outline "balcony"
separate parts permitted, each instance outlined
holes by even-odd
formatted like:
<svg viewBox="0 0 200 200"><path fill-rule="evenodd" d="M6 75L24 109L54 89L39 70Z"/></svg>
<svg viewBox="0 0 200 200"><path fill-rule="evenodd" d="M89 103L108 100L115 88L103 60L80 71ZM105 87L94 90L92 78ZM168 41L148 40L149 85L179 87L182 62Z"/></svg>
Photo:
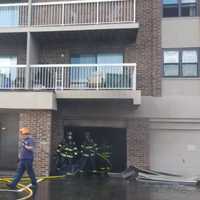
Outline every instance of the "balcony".
<svg viewBox="0 0 200 200"><path fill-rule="evenodd" d="M87 89L88 90L136 90L136 64L72 64L70 65L32 65L30 69L30 87L33 89L40 89L73 90L83 90Z"/></svg>
<svg viewBox="0 0 200 200"><path fill-rule="evenodd" d="M14 90L25 89L25 77L26 65L12 65L7 66L0 66L0 89L3 90Z"/></svg>
<svg viewBox="0 0 200 200"><path fill-rule="evenodd" d="M56 97L62 99L134 99L134 104L140 104L140 91L136 91L136 64L85 64L69 65L71 64L63 65L31 65L30 68L26 68L26 66L19 65L15 66L0 67L0 90L18 90L45 91L52 91L52 90L56 92ZM25 75L26 73L26 69L29 69L29 84L28 88L26 85L27 80Z"/></svg>
<svg viewBox="0 0 200 200"><path fill-rule="evenodd" d="M17 28L13 31L20 32L25 32L25 28L28 24L28 3L16 3L10 4L0 4L0 27L4 33L5 32L8 30L8 32L10 32L9 29L12 28ZM20 29L17 29L18 28Z"/></svg>
<svg viewBox="0 0 200 200"><path fill-rule="evenodd" d="M101 29L99 30L116 29L137 29L139 25L136 22L136 0L73 0L71 1L62 1L48 2L32 3L31 9L28 7L28 3L2 4L0 4L0 28L8 28L19 27L17 28L28 27L32 31L59 31L90 30L94 30ZM31 12L31 16L29 17L29 12ZM27 25L30 24L30 27Z"/></svg>

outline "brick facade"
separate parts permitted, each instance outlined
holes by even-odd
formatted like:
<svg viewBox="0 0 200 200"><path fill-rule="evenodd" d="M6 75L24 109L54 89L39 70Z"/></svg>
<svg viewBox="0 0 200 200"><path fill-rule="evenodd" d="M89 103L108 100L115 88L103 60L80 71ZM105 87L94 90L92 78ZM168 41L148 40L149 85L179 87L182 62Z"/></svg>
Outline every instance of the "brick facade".
<svg viewBox="0 0 200 200"><path fill-rule="evenodd" d="M141 0L137 2L137 23L138 21L140 26L135 41L133 32L132 38L129 42L123 35L117 39L113 38L108 39L106 36L102 37L97 35L95 39L92 41L82 37L82 40L78 39L71 42L68 40L66 40L66 44L62 42L58 41L56 42L52 41L45 44L45 42L41 45L40 52L40 63L44 64L57 63L61 64L63 63L70 62L70 55L74 53L85 53L108 52L124 52L124 63L137 62L137 89L142 91L142 96L160 96L161 94L161 27L161 7L160 0ZM93 37L91 33L87 33L89 38ZM66 57L60 57L62 53ZM56 38L60 35L55 35Z"/></svg>
<svg viewBox="0 0 200 200"><path fill-rule="evenodd" d="M148 119L135 119L133 120L129 120L128 124L127 133L127 166L133 165L140 168L148 168L149 166L149 139L148 137L149 123Z"/></svg>
<svg viewBox="0 0 200 200"><path fill-rule="evenodd" d="M36 148L34 165L36 170L36 175L38 176L45 175L45 176L49 175L50 169L50 155L52 128L52 112L50 111L24 111L19 114L19 127L29 127L31 131L33 137L36 143Z"/></svg>
<svg viewBox="0 0 200 200"><path fill-rule="evenodd" d="M149 167L148 148L148 119L137 119L133 118L134 112L134 108L132 104L128 106L124 104L120 106L114 103L110 104L102 102L100 106L96 106L95 102L86 104L80 104L80 102L76 102L76 107L67 102L63 103L56 114L51 111L22 111L20 114L19 127L29 126L36 142L36 154L34 163L37 175L48 175L55 165L53 158L55 150L63 135L65 119L70 119L78 123L77 119L85 120L85 122L91 126L105 126L120 127L120 124L127 129L127 165L135 165L139 167ZM124 63L137 62L137 89L142 91L142 95L147 96L161 96L161 18L161 7L160 0L139 0L137 3L137 21L140 25L136 38L133 32L132 38L127 41L125 37L119 40L109 40L99 34L95 41L82 41L81 37L78 41L73 42L59 43L54 37L50 42L44 43L42 38L34 32L39 44L39 62L42 64L58 64L70 62L70 55L74 53L120 52L124 53ZM0 52L17 54L19 63L23 65L26 61L26 40L20 47L17 40L11 42L10 46L6 44L0 46ZM88 31L88 39L92 35ZM120 32L115 31L111 34L117 34ZM49 38L52 33L47 33ZM60 55L65 54L64 58ZM60 36L58 32L57 38ZM4 49L8 46L8 50ZM96 123L93 119L97 119Z"/></svg>
<svg viewBox="0 0 200 200"><path fill-rule="evenodd" d="M125 104L121 103L116 103L88 102L83 103L79 102L71 102L73 101L67 103L63 102L58 104L58 112L54 114L54 119L55 131L52 132L52 139L51 154L54 154L59 143L62 139L64 134L64 127L72 126L75 127L100 127L125 128L127 136L127 166L133 165L138 167L147 168L149 167L149 138L148 140L149 132L149 118L132 118L134 110L129 107L130 105ZM51 171L53 173L55 169L55 163L52 158Z"/></svg>

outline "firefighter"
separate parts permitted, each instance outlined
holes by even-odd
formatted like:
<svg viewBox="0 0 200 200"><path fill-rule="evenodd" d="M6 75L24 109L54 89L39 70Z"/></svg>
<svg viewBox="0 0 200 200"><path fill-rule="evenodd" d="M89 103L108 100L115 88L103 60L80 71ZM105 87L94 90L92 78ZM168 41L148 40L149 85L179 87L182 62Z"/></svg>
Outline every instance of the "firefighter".
<svg viewBox="0 0 200 200"><path fill-rule="evenodd" d="M75 142L73 140L72 133L70 130L68 133L67 131L66 137L65 144L62 154L61 154L64 158L64 168L67 174L70 175L74 173L75 171L75 167L78 156L78 149Z"/></svg>
<svg viewBox="0 0 200 200"><path fill-rule="evenodd" d="M97 153L98 167L98 171L101 173L106 175L107 173L111 171L112 167L111 160L110 162L111 156L111 146L107 144L105 143L107 142L103 142L103 143L99 148Z"/></svg>
<svg viewBox="0 0 200 200"><path fill-rule="evenodd" d="M98 150L97 145L92 138L90 132L85 132L85 138L83 144L81 146L81 154L80 167L80 171L81 173L86 171L89 172L89 165L90 167L92 172L95 173L96 173L96 163L95 159L97 150Z"/></svg>
<svg viewBox="0 0 200 200"><path fill-rule="evenodd" d="M75 142L73 141L72 132L70 131L65 135L64 140L58 147L57 151L58 157L59 163L58 161L58 166L57 168L60 173L66 173L69 175L73 174L75 171L76 165L76 161L78 157L78 149Z"/></svg>
<svg viewBox="0 0 200 200"><path fill-rule="evenodd" d="M64 169L63 169L64 167L65 157L63 157L65 145L65 137L62 142L58 145L56 152L56 170L58 174L62 174L64 173Z"/></svg>

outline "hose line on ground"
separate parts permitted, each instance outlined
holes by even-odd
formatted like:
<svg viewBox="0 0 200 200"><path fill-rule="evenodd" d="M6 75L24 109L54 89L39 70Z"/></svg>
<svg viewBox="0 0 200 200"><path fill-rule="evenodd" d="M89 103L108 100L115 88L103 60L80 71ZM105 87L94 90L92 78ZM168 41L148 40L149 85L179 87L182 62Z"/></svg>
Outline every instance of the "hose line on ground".
<svg viewBox="0 0 200 200"><path fill-rule="evenodd" d="M33 194L32 190L28 187L26 187L26 186L22 184L18 184L17 186L21 187L19 188L24 188L24 192L25 191L29 194L26 196L15 200L27 200L31 198ZM2 178L1 177L0 181L9 183L12 181ZM12 190L8 190L4 189L6 190L0 190L2 191L6 191L4 192L8 191L8 192ZM18 192L17 189L16 192ZM14 190L13 191L14 193Z"/></svg>
<svg viewBox="0 0 200 200"><path fill-rule="evenodd" d="M24 197L17 199L15 200L26 200L30 199L33 195L33 191L30 189L31 185L32 184L30 184L26 186L22 184L18 184L17 186L18 190L1 189L0 188L0 192L14 192L19 193L25 191L29 194L28 195ZM37 177L38 181L37 182L39 183L46 180L54 180L58 179L63 178L66 176L64 175L60 176L47 176ZM7 177L5 178L0 178L0 182L5 182L9 183L11 182L13 178ZM31 180L28 178L23 178L20 180L25 181Z"/></svg>

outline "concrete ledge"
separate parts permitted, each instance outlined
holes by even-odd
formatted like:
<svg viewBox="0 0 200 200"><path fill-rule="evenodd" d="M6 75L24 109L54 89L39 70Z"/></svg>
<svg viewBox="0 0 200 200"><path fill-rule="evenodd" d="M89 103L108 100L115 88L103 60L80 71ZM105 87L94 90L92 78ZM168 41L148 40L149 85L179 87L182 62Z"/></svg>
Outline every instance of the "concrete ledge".
<svg viewBox="0 0 200 200"><path fill-rule="evenodd" d="M128 90L124 91L120 90L98 90L100 91L94 90L69 90L67 91L56 91L56 98L61 99L101 99L116 99L133 100L133 104L136 105L140 105L141 103L141 91L137 90Z"/></svg>
<svg viewBox="0 0 200 200"><path fill-rule="evenodd" d="M35 110L33 109L40 110L57 110L57 105L56 101L55 94L54 92L43 92L19 91L0 91L0 109L30 109Z"/></svg>
<svg viewBox="0 0 200 200"><path fill-rule="evenodd" d="M137 110L135 110L134 115L135 117L154 118L166 118L173 119L171 118L189 119L193 118L196 119L200 119L200 96L166 96L158 97L142 96L142 102L140 108L139 106Z"/></svg>
<svg viewBox="0 0 200 200"><path fill-rule="evenodd" d="M1 27L0 29L0 33L24 33L28 31L28 28L26 27Z"/></svg>
<svg viewBox="0 0 200 200"><path fill-rule="evenodd" d="M30 27L30 31L33 32L44 32L61 31L80 31L97 30L113 30L117 29L119 30L134 29L138 29L139 27L139 23L133 23L129 22L131 23L112 24L102 24L84 25L77 25L59 26L50 26Z"/></svg>

